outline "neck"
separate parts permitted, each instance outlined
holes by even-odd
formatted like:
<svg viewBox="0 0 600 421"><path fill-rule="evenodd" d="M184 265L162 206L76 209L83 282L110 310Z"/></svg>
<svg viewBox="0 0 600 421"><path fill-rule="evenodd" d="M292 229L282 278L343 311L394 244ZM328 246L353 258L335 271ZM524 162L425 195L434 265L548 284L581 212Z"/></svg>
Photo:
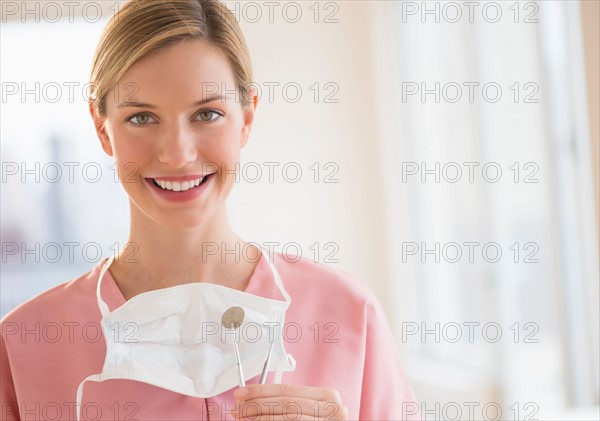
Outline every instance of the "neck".
<svg viewBox="0 0 600 421"><path fill-rule="evenodd" d="M110 272L126 299L146 291L163 288L194 282L205 282L214 283L241 290L245 289L258 261L259 252L235 234L230 227L224 208L214 214L200 226L185 228L166 227L158 224L142 213L132 203L131 208L131 224L128 242L110 267Z"/></svg>

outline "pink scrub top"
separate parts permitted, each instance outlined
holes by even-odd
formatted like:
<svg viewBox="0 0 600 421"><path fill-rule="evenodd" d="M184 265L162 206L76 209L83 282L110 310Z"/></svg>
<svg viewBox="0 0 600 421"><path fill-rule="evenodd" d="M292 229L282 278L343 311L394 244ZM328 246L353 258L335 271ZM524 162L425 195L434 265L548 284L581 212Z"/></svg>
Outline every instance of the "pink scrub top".
<svg viewBox="0 0 600 421"><path fill-rule="evenodd" d="M303 258L294 262L280 254L273 253L273 262L292 301L287 311L284 330L284 343L287 351L296 359L296 371L283 373L282 383L334 388L339 391L343 404L349 408L349 420L418 420L421 414L415 414L416 399L407 378L391 331L380 304L370 289L347 273ZM107 347L100 326L101 316L96 297L96 287L103 260L88 273L74 280L57 286L20 305L2 319L0 354L0 399L2 420L76 420L76 391L80 382L88 376L102 371ZM209 399L190 397L132 380L108 380L100 383L85 382L80 420L233 420L235 406L234 389ZM245 292L283 301L264 253L256 266ZM101 294L111 311L126 302L110 272L106 270L102 284ZM246 382L251 384L260 382L258 376ZM274 373L270 373L266 382L273 382ZM293 406L289 416L295 419Z"/></svg>

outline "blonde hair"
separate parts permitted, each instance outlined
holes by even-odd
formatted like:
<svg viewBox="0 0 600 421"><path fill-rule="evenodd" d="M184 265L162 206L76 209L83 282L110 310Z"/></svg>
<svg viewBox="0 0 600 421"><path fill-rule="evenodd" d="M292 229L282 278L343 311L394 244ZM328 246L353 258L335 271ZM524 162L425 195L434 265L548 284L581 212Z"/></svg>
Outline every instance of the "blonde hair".
<svg viewBox="0 0 600 421"><path fill-rule="evenodd" d="M234 74L237 89L243 105L248 104L247 90L252 82L252 69L251 62L243 34L234 16L228 8L218 0L130 0L113 16L105 28L94 57L90 80L90 98L97 112L102 116L106 116L106 96L121 77L137 60L173 43L192 38L205 40L222 50L228 58Z"/></svg>

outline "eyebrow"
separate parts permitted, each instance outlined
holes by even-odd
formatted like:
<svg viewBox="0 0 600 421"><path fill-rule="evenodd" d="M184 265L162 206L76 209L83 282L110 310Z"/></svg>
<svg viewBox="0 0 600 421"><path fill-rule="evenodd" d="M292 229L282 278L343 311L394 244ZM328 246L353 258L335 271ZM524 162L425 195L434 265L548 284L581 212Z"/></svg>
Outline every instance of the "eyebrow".
<svg viewBox="0 0 600 421"><path fill-rule="evenodd" d="M130 107L145 108L156 109L156 106L148 103L144 103L137 101L126 101L119 104L118 108ZM221 102L226 102L226 97L221 95L214 95L193 103L191 107L199 106L217 100L221 100Z"/></svg>

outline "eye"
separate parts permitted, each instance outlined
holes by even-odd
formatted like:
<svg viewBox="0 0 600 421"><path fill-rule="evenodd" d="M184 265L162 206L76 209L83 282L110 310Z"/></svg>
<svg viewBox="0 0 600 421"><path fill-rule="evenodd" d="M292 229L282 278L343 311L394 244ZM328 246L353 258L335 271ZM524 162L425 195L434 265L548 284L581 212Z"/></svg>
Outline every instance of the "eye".
<svg viewBox="0 0 600 421"><path fill-rule="evenodd" d="M127 120L135 125L145 125L155 121L154 120L148 113L141 113L134 115Z"/></svg>
<svg viewBox="0 0 600 421"><path fill-rule="evenodd" d="M201 110L197 115L197 119L207 122L213 121L215 120L222 115L221 113L215 110Z"/></svg>

